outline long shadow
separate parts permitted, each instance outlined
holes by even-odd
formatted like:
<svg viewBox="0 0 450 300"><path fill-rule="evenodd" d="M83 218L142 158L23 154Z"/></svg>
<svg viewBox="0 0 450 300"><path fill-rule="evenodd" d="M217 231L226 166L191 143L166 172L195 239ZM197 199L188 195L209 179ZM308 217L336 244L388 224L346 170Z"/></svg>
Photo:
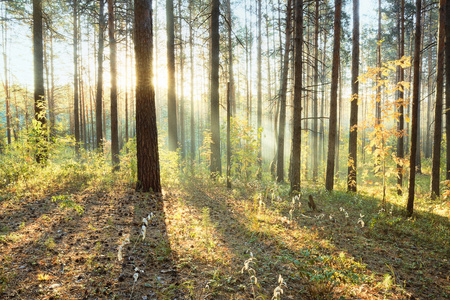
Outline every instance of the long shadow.
<svg viewBox="0 0 450 300"><path fill-rule="evenodd" d="M393 283L402 286L406 293L403 298L414 297L429 299L437 299L445 297L445 282L449 266L446 260L438 256L441 252L434 253L429 259L424 251L435 251L442 247L447 247L445 243L440 243L421 249L414 244L416 239L423 236L416 232L392 236L393 228L384 235L378 234L385 229L369 229L368 224L363 229L357 222L359 216L352 216L354 224L347 224L339 225L339 222L349 222L342 212L342 218L338 216L340 206L345 204L354 206L356 204L348 202L349 195L336 193L336 197L341 199L333 204L329 211L324 209L319 213L309 213L310 218L297 218L297 228L311 232L316 232L321 239L329 241L333 249L322 248L323 254L337 254L343 252L366 265L367 270L374 274L379 282L383 281L383 275L387 273L391 276ZM242 253L243 246L231 241L247 238L245 248L264 249L261 253L266 253L272 249L283 252L285 257L278 257L280 266L272 265L270 271L275 277L277 273L282 273L285 268L290 268L289 263L301 254L295 251L280 241L274 236L255 233L245 227L242 221L246 216L234 211L229 211L232 205L228 205L226 197L222 197L217 193L212 195L204 192L201 186L185 201L199 212L206 206L211 209L211 216L215 216L214 221L221 227L228 226L224 232L221 240L236 252L236 256ZM305 298L305 292L301 290L305 285L304 280L297 278L289 278L289 286L301 287L296 291L289 290L288 295ZM382 297L385 292L388 296L391 290L401 295L400 290L388 285L383 292L381 287L373 297ZM370 206L376 209L379 202L373 198L364 198L364 201L371 201ZM450 225L448 219L437 216L433 216L446 227ZM404 208L394 207L393 218ZM425 217L431 217L429 213L419 214L418 218ZM326 201L324 196L318 199L319 205ZM228 227L231 222L236 224L237 230ZM282 215L288 216L288 204ZM217 214L227 214L227 220L222 216L218 218ZM334 219L328 219L328 214L334 214ZM427 239L419 243L423 244L431 240ZM321 213L327 218L320 218ZM431 282L431 278L435 278L435 282ZM206 199L201 202L197 199ZM227 295L225 289L223 295ZM217 196L222 198L218 201ZM237 284L242 282L238 279ZM271 291L265 289L266 293ZM214 296L220 298L219 294ZM309 248L305 248L306 253ZM409 242L404 240L408 238Z"/></svg>
<svg viewBox="0 0 450 300"><path fill-rule="evenodd" d="M165 228L165 217L160 201L150 195L143 195L125 187L119 187L110 192L100 190L83 192L83 186L69 185L66 190L62 189L63 194L78 198L74 201L85 210L80 214L71 208L61 209L58 203L49 200L60 192L50 193L39 199L26 198L13 209L4 211L0 216L0 225L4 230L0 244L0 299L43 299L60 298L64 299L127 298L137 299L158 297L158 292L167 289L166 294L170 294L170 285L176 282L176 272L172 272L171 251ZM155 215L148 227L146 240L141 240L140 231L143 217L151 213ZM123 261L118 261L118 248L127 238L130 242L123 246ZM133 276L138 268L139 278L135 283ZM152 250L155 245L159 252Z"/></svg>
<svg viewBox="0 0 450 300"><path fill-rule="evenodd" d="M344 251L366 265L368 269L375 273L389 275L395 283L401 286L413 296L422 299L442 299L450 297L448 275L450 271L450 251L448 239L438 239L430 232L440 226L440 232L450 232L450 219L428 212L416 212L414 218L409 220L404 217L404 207L389 204L386 211L381 211L380 200L373 197L355 196L340 192L335 192L331 195L324 193L314 196L321 212L309 212L310 218L297 218L298 225L307 228L319 228L321 238L331 240L338 250ZM429 236L420 231L425 228L430 231ZM345 211L350 211L354 214L345 218ZM365 223L363 228L361 222L357 223L361 219ZM340 210L341 206L345 210Z"/></svg>

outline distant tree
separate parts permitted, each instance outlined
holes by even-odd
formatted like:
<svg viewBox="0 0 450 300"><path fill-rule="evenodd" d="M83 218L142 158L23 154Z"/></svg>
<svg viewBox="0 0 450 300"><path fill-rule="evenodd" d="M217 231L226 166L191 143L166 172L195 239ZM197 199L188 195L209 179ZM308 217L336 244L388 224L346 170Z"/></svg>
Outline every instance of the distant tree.
<svg viewBox="0 0 450 300"><path fill-rule="evenodd" d="M340 60L340 44L341 22L341 16L342 0L335 0L335 10L334 33L334 42L333 47L331 83L330 104L329 130L328 145L326 180L326 189L329 191L333 190L335 171L334 173L335 163L336 142L337 126L337 101L338 81L339 73L338 75Z"/></svg>
<svg viewBox="0 0 450 300"><path fill-rule="evenodd" d="M44 82L43 49L43 31L42 22L43 18L42 9L42 0L33 0L33 43L34 65L34 103L35 119L37 122L38 131L37 142L38 147L36 157L36 161L39 163L45 163L47 156L47 150L45 141L47 137L46 130L46 111Z"/></svg>
<svg viewBox="0 0 450 300"><path fill-rule="evenodd" d="M443 97L444 62L444 57L445 51L444 47L445 33L445 10L446 0L439 0L439 23L438 36L437 59L436 89L435 112L435 120L432 162L431 185L431 199L439 198L440 192L439 188L440 184L440 168L441 150L442 128Z"/></svg>
<svg viewBox="0 0 450 300"><path fill-rule="evenodd" d="M175 80L175 53L174 30L174 7L173 0L166 0L167 43L167 61L168 83L168 90L167 94L168 100L168 137L169 141L168 145L170 151L176 151L178 146L177 131L177 110Z"/></svg>
<svg viewBox="0 0 450 300"><path fill-rule="evenodd" d="M299 192L300 190L301 179L300 175L301 161L301 130L302 90L302 59L303 37L303 0L295 0L295 42L294 47L295 51L294 64L294 93L293 131L292 144L291 167L291 192Z"/></svg>
<svg viewBox="0 0 450 300"><path fill-rule="evenodd" d="M353 26L352 49L352 54L351 85L352 91L351 100L350 123L350 128L348 166L348 170L347 191L357 192L357 150L358 116L358 106L359 96L358 92L359 84L358 78L359 74L359 41L359 0L353 0Z"/></svg>
<svg viewBox="0 0 450 300"><path fill-rule="evenodd" d="M412 107L411 132L410 161L410 169L409 188L407 206L407 216L411 217L414 209L415 177L416 172L415 168L416 164L416 152L418 149L418 141L417 139L418 123L419 91L419 82L420 76L419 72L420 66L421 33L421 14L422 4L421 0L416 0L416 19L415 30L414 53L414 58L413 65L414 71L413 84Z"/></svg>
<svg viewBox="0 0 450 300"><path fill-rule="evenodd" d="M211 64L210 70L211 74L210 78L211 82L210 86L211 116L211 131L212 135L211 148L211 163L210 167L212 176L221 175L220 129L219 100L219 43L220 39L219 30L219 20L220 12L219 8L220 2L219 0L211 0L210 34L211 44L210 50Z"/></svg>
<svg viewBox="0 0 450 300"><path fill-rule="evenodd" d="M156 117L155 96L153 82L153 35L152 12L152 0L135 0L135 42L136 74L136 136L138 183L137 181L136 189L145 192L153 191L155 193L161 193L159 158Z"/></svg>
<svg viewBox="0 0 450 300"><path fill-rule="evenodd" d="M119 163L119 144L118 125L117 92L117 57L116 50L115 29L114 0L108 0L108 20L110 55L110 60L111 92L110 90L111 96L110 102L111 108L111 150L113 169L117 170Z"/></svg>

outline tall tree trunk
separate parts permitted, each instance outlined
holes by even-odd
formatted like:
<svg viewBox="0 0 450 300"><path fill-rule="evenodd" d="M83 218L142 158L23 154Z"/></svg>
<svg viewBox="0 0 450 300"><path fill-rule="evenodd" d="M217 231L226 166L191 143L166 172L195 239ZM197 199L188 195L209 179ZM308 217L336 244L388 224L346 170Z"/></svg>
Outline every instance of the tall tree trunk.
<svg viewBox="0 0 450 300"><path fill-rule="evenodd" d="M357 192L357 144L358 122L358 112L359 90L359 82L358 78L359 74L359 56L360 52L359 47L360 34L359 29L359 0L353 0L353 26L352 49L352 58L351 81L351 87L352 91L351 98L350 124L349 145L348 170L347 190L353 192Z"/></svg>
<svg viewBox="0 0 450 300"><path fill-rule="evenodd" d="M186 150L185 147L185 116L184 93L184 54L183 50L182 27L182 19L183 21L182 15L181 0L178 0L179 12L179 48L180 54L179 52L180 60L180 92L179 103L180 109L179 113L180 131L180 136L181 158L184 159L185 157Z"/></svg>
<svg viewBox="0 0 450 300"><path fill-rule="evenodd" d="M262 49L262 34L261 30L262 14L262 1L260 0L257 3L258 22L257 25L258 29L257 46L257 125L259 146L258 153L258 166L259 164L258 178L261 179L262 173L262 134L258 131L262 129L262 59L261 55Z"/></svg>
<svg viewBox="0 0 450 300"><path fill-rule="evenodd" d="M399 136L397 140L398 145L397 148L397 156L400 160L404 158L404 111L405 104L404 99L404 87L399 89L398 98L398 108L399 115L398 128ZM405 0L401 0L400 19L400 30L399 53L399 60L404 56L404 49L405 27L404 21L405 5ZM399 163L397 166L397 194L402 196L403 190L403 163ZM399 82L404 82L404 69L400 66L398 66L399 78Z"/></svg>
<svg viewBox="0 0 450 300"><path fill-rule="evenodd" d="M303 0L295 0L295 42L294 46L295 52L294 68L295 66L294 83L294 94L293 133L292 144L291 167L292 174L291 179L291 192L300 192L301 180L301 176L300 172L301 166L301 131L302 89L302 59L303 37Z"/></svg>
<svg viewBox="0 0 450 300"><path fill-rule="evenodd" d="M210 78L211 82L210 86L211 110L211 131L212 135L211 144L211 172L212 176L221 175L221 162L220 139L220 121L219 108L220 110L219 97L219 43L220 39L219 30L219 20L220 12L219 8L220 2L219 0L211 0L211 28L210 26L211 52L211 74Z"/></svg>
<svg viewBox="0 0 450 300"><path fill-rule="evenodd" d="M47 138L46 119L46 108L44 86L44 82L43 51L43 37L42 16L43 18L42 9L42 0L33 0L33 43L34 65L34 107L35 119L39 127L38 136L36 137L37 141L37 145L36 159L37 163L45 163L47 156L47 146L45 142Z"/></svg>
<svg viewBox="0 0 450 300"><path fill-rule="evenodd" d="M419 96L419 80L420 76L419 72L420 66L421 33L421 18L422 0L416 0L416 13L415 36L414 59L413 65L414 71L413 85L412 106L411 133L410 163L409 191L408 195L407 208L407 213L408 217L412 216L414 208L415 179L416 169L415 171L416 159L416 152L418 148L417 142L418 118Z"/></svg>
<svg viewBox="0 0 450 300"><path fill-rule="evenodd" d="M78 156L79 154L79 149L80 145L79 145L81 141L80 130L79 95L78 69L78 0L73 0L73 51L74 73L74 105L73 103L74 109L73 111L74 115L74 125L75 143L75 149Z"/></svg>
<svg viewBox="0 0 450 300"><path fill-rule="evenodd" d="M194 22L192 14L193 8L193 0L189 0L189 18L190 22L189 27L189 34L190 56L190 106L191 114L190 127L191 143L190 148L192 165L195 159L195 130L194 107L194 61L193 38L193 22Z"/></svg>
<svg viewBox="0 0 450 300"><path fill-rule="evenodd" d="M446 136L447 144L446 151L447 149L446 157L447 155L446 170L446 180L450 180L450 141L449 143L450 137L450 0L446 0L446 5L445 29L446 35L445 51L446 61L446 96L445 100L446 104Z"/></svg>
<svg viewBox="0 0 450 300"><path fill-rule="evenodd" d="M229 67L228 65L229 71L230 93L231 116L235 116L236 112L235 88L234 79L233 55L232 32L232 23L231 4L231 0L227 0L227 8L228 30L228 51Z"/></svg>
<svg viewBox="0 0 450 300"><path fill-rule="evenodd" d="M2 41L4 69L4 76L5 76L3 84L4 89L5 93L5 99L6 121L6 126L7 142L9 146L11 143L11 123L10 100L10 93L8 80L7 49L7 43L8 39L7 32L7 10L5 6L4 10L4 14L2 24Z"/></svg>
<svg viewBox="0 0 450 300"><path fill-rule="evenodd" d="M326 178L326 189L329 191L333 190L335 170L334 171L335 163L335 150L337 127L337 103L338 81L338 75L340 60L340 45L341 23L341 16L342 0L335 0L335 10L334 33L333 58L332 67L331 81L330 104L329 134L328 141L328 150Z"/></svg>
<svg viewBox="0 0 450 300"><path fill-rule="evenodd" d="M279 96L280 106L279 129L278 139L277 154L277 182L284 182L284 143L285 137L286 115L286 103L287 81L289 66L289 57L291 41L291 14L292 4L291 0L288 0L287 4L286 25L286 36L284 53L283 64L281 79Z"/></svg>
<svg viewBox="0 0 450 300"><path fill-rule="evenodd" d="M174 9L173 0L166 0L166 10L167 32L167 59L168 81L168 90L167 94L168 100L168 127L169 151L176 151L178 146L177 131L177 111L175 79L175 62L174 29Z"/></svg>
<svg viewBox="0 0 450 300"><path fill-rule="evenodd" d="M102 119L103 111L103 102L102 98L103 90L103 61L104 39L104 0L99 0L99 25L98 46L98 50L97 65L98 69L97 74L97 80L96 103L96 147L99 152L103 152L103 124Z"/></svg>
<svg viewBox="0 0 450 300"><path fill-rule="evenodd" d="M155 93L153 83L153 64L152 60L153 54L152 0L135 0L135 45L136 67L136 129L138 180L136 188L145 192L151 191L157 194L161 192L159 159L155 99Z"/></svg>
<svg viewBox="0 0 450 300"><path fill-rule="evenodd" d="M118 125L117 92L117 61L116 46L116 42L114 34L115 29L114 14L114 0L108 0L108 22L110 54L110 62L111 84L111 88L110 93L111 97L110 101L111 117L111 150L113 170L117 170L119 166L119 148Z"/></svg>
<svg viewBox="0 0 450 300"><path fill-rule="evenodd" d="M440 185L440 165L441 153L442 125L443 99L444 60L445 20L445 12L446 0L439 0L439 25L438 34L437 65L436 88L435 111L435 120L434 137L432 159L431 188L431 198L434 199L438 198L440 194L439 183Z"/></svg>
<svg viewBox="0 0 450 300"><path fill-rule="evenodd" d="M312 155L313 181L316 182L318 175L318 100L318 89L319 67L319 51L318 47L319 39L319 24L320 0L315 0L315 12L314 45L314 53L313 70L314 74L313 111L313 116L312 143Z"/></svg>

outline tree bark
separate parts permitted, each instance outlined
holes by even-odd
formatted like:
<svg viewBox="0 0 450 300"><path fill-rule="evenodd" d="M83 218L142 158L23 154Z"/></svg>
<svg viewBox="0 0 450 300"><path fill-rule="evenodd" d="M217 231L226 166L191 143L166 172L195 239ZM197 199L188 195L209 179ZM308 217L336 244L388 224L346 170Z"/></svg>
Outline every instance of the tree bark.
<svg viewBox="0 0 450 300"><path fill-rule="evenodd" d="M286 36L282 71L280 88L279 97L280 104L279 129L278 139L277 154L277 182L284 182L284 141L285 137L286 115L286 101L287 81L289 65L289 57L291 41L291 14L292 4L291 0L288 0L287 4L286 25Z"/></svg>
<svg viewBox="0 0 450 300"><path fill-rule="evenodd" d="M352 49L352 58L351 81L351 85L352 93L351 98L350 125L349 146L347 191L351 192L357 192L357 150L358 116L359 86L358 75L359 77L359 56L360 52L359 47L360 34L359 29L359 0L353 0L353 26Z"/></svg>
<svg viewBox="0 0 450 300"><path fill-rule="evenodd" d="M257 3L258 22L257 25L258 29L257 46L257 125L259 146L258 147L258 163L259 167L258 174L258 178L261 179L262 173L262 133L258 131L262 129L262 57L261 53L262 49L262 33L261 29L262 15L262 0L258 0Z"/></svg>
<svg viewBox="0 0 450 300"><path fill-rule="evenodd" d="M399 110L398 108L399 115L398 128L399 136L397 142L398 143L397 150L397 156L400 160L404 158L404 109L405 105L404 98L404 87L402 84L402 89L399 90L398 98L399 104L398 102ZM404 21L405 7L405 0L401 0L400 21L400 30L399 53L399 60L404 56L404 49L405 27ZM397 194L402 196L403 190L403 163L399 163L401 164L397 164ZM398 66L399 76L399 82L404 82L404 69L400 66Z"/></svg>
<svg viewBox="0 0 450 300"><path fill-rule="evenodd" d="M291 163L291 193L300 192L301 180L301 176L300 172L301 166L301 127L302 93L302 59L303 37L303 0L296 0L295 3L295 48L294 69L295 67L294 81L293 126L292 148Z"/></svg>
<svg viewBox="0 0 450 300"><path fill-rule="evenodd" d="M190 148L192 164L193 164L195 157L195 130L194 107L194 61L193 38L193 22L194 22L192 14L193 8L193 0L189 0L189 18L190 22L189 27L189 33L190 55L190 86L191 84L190 93L190 107L191 113L190 127L191 143Z"/></svg>
<svg viewBox="0 0 450 300"><path fill-rule="evenodd" d="M135 0L135 47L136 69L136 136L138 179L136 189L145 192L161 193L159 158L156 117L155 96L154 86L152 82L153 78L153 35L152 12L152 0Z"/></svg>
<svg viewBox="0 0 450 300"><path fill-rule="evenodd" d="M334 33L333 58L332 67L331 81L330 104L329 134L328 141L328 150L326 178L326 189L329 191L333 190L335 170L334 171L335 164L335 160L337 125L337 107L338 75L340 60L340 45L341 23L341 16L342 0L335 0L335 10Z"/></svg>
<svg viewBox="0 0 450 300"><path fill-rule="evenodd" d="M219 20L220 12L219 8L220 2L219 0L211 0L211 23L210 28L211 50L211 73L210 78L211 82L210 86L211 114L211 132L212 136L211 147L211 173L213 177L221 174L220 135L219 92L219 43L220 39L219 30Z"/></svg>
<svg viewBox="0 0 450 300"><path fill-rule="evenodd" d="M419 80L420 76L419 72L420 66L421 31L421 12L422 4L421 0L416 0L416 14L415 35L414 60L413 65L414 71L413 84L412 107L411 132L410 161L410 171L409 186L407 206L407 216L411 217L414 209L415 177L416 172L415 168L416 162L416 152L418 147L417 143L418 117L419 95Z"/></svg>
<svg viewBox="0 0 450 300"><path fill-rule="evenodd" d="M167 59L168 81L168 90L167 94L168 100L168 127L169 151L176 151L178 146L177 131L177 106L176 99L175 76L175 62L174 29L174 9L173 0L166 0L166 10L167 32Z"/></svg>
<svg viewBox="0 0 450 300"><path fill-rule="evenodd" d="M103 111L103 102L102 98L103 90L103 67L104 33L104 0L99 0L99 25L98 46L98 50L97 65L98 69L97 74L97 80L96 103L96 147L99 152L103 152L103 124L102 119Z"/></svg>
<svg viewBox="0 0 450 300"><path fill-rule="evenodd" d="M117 87L117 61L116 46L115 33L114 0L108 0L108 29L109 35L110 57L110 65L111 87L110 93L111 125L111 150L113 170L117 170L119 166L119 143L118 128Z"/></svg>
<svg viewBox="0 0 450 300"><path fill-rule="evenodd" d="M440 194L439 184L440 186L440 165L441 153L442 125L443 99L443 90L444 68L444 60L445 20L445 12L446 0L439 0L439 23L438 36L437 59L436 91L435 108L435 115L433 145L432 162L431 185L431 198L434 199L439 198Z"/></svg>
<svg viewBox="0 0 450 300"><path fill-rule="evenodd" d="M74 73L74 111L73 109L74 117L74 123L75 145L75 149L78 156L79 154L79 149L81 140L80 129L80 119L79 106L80 108L79 99L79 91L78 68L78 4L77 0L73 0L73 51Z"/></svg>
<svg viewBox="0 0 450 300"><path fill-rule="evenodd" d="M450 180L450 146L449 148L450 142L449 143L450 135L450 0L446 0L446 5L445 30L446 36L445 50L446 62L446 96L445 100L446 104L446 136L447 144L446 151L447 149L446 157L447 155L446 170L446 180Z"/></svg>
<svg viewBox="0 0 450 300"><path fill-rule="evenodd" d="M181 0L178 0L179 12L179 40L180 72L180 84L179 111L180 133L181 158L184 159L186 151L185 148L185 121L184 88L184 54L183 50L182 27L182 19L183 21L182 15Z"/></svg>
<svg viewBox="0 0 450 300"><path fill-rule="evenodd" d="M36 159L37 163L45 163L47 156L47 146L45 142L47 138L46 119L46 105L45 101L43 56L43 37L42 16L43 18L42 9L42 0L33 0L33 43L34 65L34 105L35 119L37 122L38 126L36 150Z"/></svg>
<svg viewBox="0 0 450 300"><path fill-rule="evenodd" d="M319 39L319 18L320 4L320 0L315 0L315 18L314 41L314 63L313 67L314 77L313 109L313 113L314 121L313 119L312 140L312 161L313 173L312 178L315 183L317 181L318 173L318 100L318 89L319 67L319 51L318 47Z"/></svg>

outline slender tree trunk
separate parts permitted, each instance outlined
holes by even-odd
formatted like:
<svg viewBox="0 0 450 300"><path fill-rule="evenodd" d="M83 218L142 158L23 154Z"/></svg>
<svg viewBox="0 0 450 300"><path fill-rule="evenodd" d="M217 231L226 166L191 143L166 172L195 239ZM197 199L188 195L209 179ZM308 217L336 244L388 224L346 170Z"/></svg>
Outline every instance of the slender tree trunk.
<svg viewBox="0 0 450 300"><path fill-rule="evenodd" d="M438 34L437 65L436 88L435 113L435 120L434 137L432 159L431 188L431 198L434 199L439 198L440 194L439 183L440 185L440 165L441 153L442 125L443 99L444 59L445 21L445 12L446 0L439 0L439 25Z"/></svg>
<svg viewBox="0 0 450 300"><path fill-rule="evenodd" d="M119 166L119 142L118 129L117 88L117 60L116 47L115 32L114 0L108 0L108 29L109 35L110 57L111 91L110 89L111 100L110 98L111 122L111 150L113 170L117 170Z"/></svg>
<svg viewBox="0 0 450 300"><path fill-rule="evenodd" d="M338 74L340 62L340 45L341 23L341 14L342 0L335 0L335 11L334 34L333 56L331 80L330 107L329 132L328 145L327 170L326 175L326 189L329 191L333 190L335 170L334 171L335 161L335 150L337 127L337 103L338 81Z"/></svg>
<svg viewBox="0 0 450 300"><path fill-rule="evenodd" d="M445 100L446 104L446 135L447 145L446 149L447 153L446 154L447 158L446 167L446 180L450 180L450 141L449 143L450 137L450 0L446 0L446 5L445 29L446 35L445 52L446 60L446 78L445 76L446 84L446 96Z"/></svg>
<svg viewBox="0 0 450 300"><path fill-rule="evenodd" d="M279 132L278 136L277 157L277 182L284 182L284 141L285 137L286 115L286 101L287 81L289 65L289 57L291 41L291 14L292 4L291 0L288 0L287 4L286 25L286 37L284 53L283 64L280 87L279 97L280 105Z"/></svg>
<svg viewBox="0 0 450 300"><path fill-rule="evenodd" d="M136 188L145 192L151 191L157 194L161 192L159 159L155 99L155 93L153 83L153 64L152 60L153 54L152 0L135 0L135 45L136 68L136 137L138 180Z"/></svg>
<svg viewBox="0 0 450 300"><path fill-rule="evenodd" d="M169 147L169 151L176 151L178 146L177 131L177 111L175 79L175 56L174 33L174 9L173 0L166 0L166 10L167 32L167 59L168 81L168 127Z"/></svg>
<svg viewBox="0 0 450 300"><path fill-rule="evenodd" d="M74 115L74 126L75 140L76 144L75 145L75 149L78 156L79 154L79 145L81 141L80 138L80 128L79 97L79 93L78 70L78 0L73 0L73 50L74 72L74 111L73 109Z"/></svg>
<svg viewBox="0 0 450 300"><path fill-rule="evenodd" d="M2 22L2 40L3 52L4 72L4 76L5 76L3 84L4 89L5 93L5 99L6 121L6 126L7 142L9 146L11 143L11 123L10 100L10 95L8 77L7 52L7 43L8 39L7 32L7 10L5 6L4 11L4 19Z"/></svg>
<svg viewBox="0 0 450 300"><path fill-rule="evenodd" d="M190 148L192 165L195 159L195 130L194 107L194 61L193 38L193 22L194 22L192 14L193 6L193 0L189 0L189 18L190 22L189 27L189 35L190 57L190 104L191 116L190 125L191 143Z"/></svg>
<svg viewBox="0 0 450 300"><path fill-rule="evenodd" d="M398 99L399 115L398 128L399 136L397 140L398 145L397 148L397 157L400 159L404 159L404 109L405 105L404 98L404 88L402 85L402 89L399 89ZM400 30L399 53L399 60L404 56L404 49L405 27L404 21L405 5L405 0L401 0L400 21ZM397 174L397 194L402 196L403 190L403 163L399 163L397 166L398 173ZM404 82L404 69L400 66L398 66L399 78L399 82Z"/></svg>
<svg viewBox="0 0 450 300"><path fill-rule="evenodd" d="M257 46L257 125L259 146L258 153L258 166L259 164L258 178L261 179L262 173L262 133L258 131L262 129L262 54L261 56L262 48L262 33L261 29L262 15L262 0L258 0L257 3L258 22L257 25L258 29Z"/></svg>
<svg viewBox="0 0 450 300"><path fill-rule="evenodd" d="M414 208L415 179L416 169L415 171L416 159L416 152L418 147L417 142L418 118L419 96L419 80L420 76L419 72L420 66L421 33L421 18L422 0L416 0L416 15L415 36L414 59L413 63L414 73L413 84L412 107L411 132L410 164L409 191L408 196L407 209L407 213L408 217L412 216Z"/></svg>
<svg viewBox="0 0 450 300"><path fill-rule="evenodd" d="M220 12L219 8L220 2L219 0L211 0L211 25L210 29L211 49L211 74L210 78L211 82L210 86L211 110L211 131L212 135L211 146L211 173L213 177L221 174L220 128L219 101L219 43L220 39L219 30L219 20Z"/></svg>
<svg viewBox="0 0 450 300"><path fill-rule="evenodd" d="M226 174L227 178L227 188L231 190L231 155L232 151L231 146L231 99L231 84L229 81L227 84L227 170Z"/></svg>
<svg viewBox="0 0 450 300"><path fill-rule="evenodd" d="M99 0L99 26L98 47L97 68L98 66L97 77L96 107L96 147L99 152L103 152L103 138L104 140L103 131L103 124L102 119L103 111L103 102L102 98L103 90L103 68L104 28L104 0Z"/></svg>
<svg viewBox="0 0 450 300"><path fill-rule="evenodd" d="M180 58L180 95L179 100L180 110L179 114L180 130L180 140L181 154L181 158L184 159L186 151L185 148L185 116L184 93L184 54L183 50L182 27L182 19L183 21L182 15L181 0L178 1L179 11L179 48L180 54L179 52Z"/></svg>
<svg viewBox="0 0 450 300"><path fill-rule="evenodd" d="M295 49L294 68L295 66L294 83L294 97L293 130L291 164L292 175L291 180L291 192L300 192L301 180L301 176L300 172L301 166L301 129L302 91L302 60L303 38L303 0L295 0L295 43L294 45Z"/></svg>
<svg viewBox="0 0 450 300"><path fill-rule="evenodd" d="M319 20L320 4L320 0L315 0L315 13L314 44L314 60L313 69L314 75L313 114L314 120L313 118L312 141L312 153L313 181L316 182L318 175L318 100L318 89L319 67L319 51L318 47L319 39Z"/></svg>
<svg viewBox="0 0 450 300"><path fill-rule="evenodd" d="M46 119L46 108L44 86L44 81L43 50L43 37L42 16L43 18L42 9L42 0L33 0L33 43L34 65L34 94L35 106L34 104L35 119L39 127L39 130L37 138L37 144L36 159L37 163L45 163L47 156L47 146L45 142L47 138Z"/></svg>
<svg viewBox="0 0 450 300"><path fill-rule="evenodd" d="M353 26L352 49L352 58L351 81L351 87L352 91L351 98L350 125L349 149L348 164L348 171L347 190L353 192L357 192L357 150L358 116L359 86L359 82L358 78L359 74L359 56L360 52L359 47L360 34L359 29L359 0L353 0Z"/></svg>

